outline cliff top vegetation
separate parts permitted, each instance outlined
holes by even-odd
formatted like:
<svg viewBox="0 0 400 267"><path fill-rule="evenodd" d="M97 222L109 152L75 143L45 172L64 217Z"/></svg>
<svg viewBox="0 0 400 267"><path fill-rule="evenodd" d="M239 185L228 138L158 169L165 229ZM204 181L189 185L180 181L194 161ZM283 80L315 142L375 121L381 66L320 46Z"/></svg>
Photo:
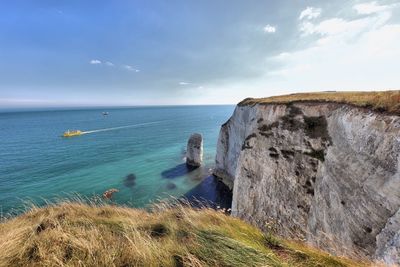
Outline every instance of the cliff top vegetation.
<svg viewBox="0 0 400 267"><path fill-rule="evenodd" d="M70 202L66 202L41 208L33 208L20 216L6 220L0 224L0 266L364 266L363 264L344 258L335 257L297 242L281 240L271 235L264 234L256 228L236 218L230 217L223 212L205 208L197 210L183 206L159 206L151 211L102 204L98 205Z"/></svg>
<svg viewBox="0 0 400 267"><path fill-rule="evenodd" d="M348 104L371 109L375 111L387 112L400 115L400 90L394 90L392 91L356 92L357 91L341 92L332 91L326 92L304 93L299 93L279 96L275 96L264 98L249 98L245 99L239 103L239 106L261 104L284 104L300 102L328 102Z"/></svg>

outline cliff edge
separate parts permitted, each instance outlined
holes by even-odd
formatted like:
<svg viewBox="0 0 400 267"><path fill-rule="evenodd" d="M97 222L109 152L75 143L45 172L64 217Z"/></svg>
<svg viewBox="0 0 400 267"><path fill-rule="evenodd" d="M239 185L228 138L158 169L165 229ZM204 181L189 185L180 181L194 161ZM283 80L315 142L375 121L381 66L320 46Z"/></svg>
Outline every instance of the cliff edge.
<svg viewBox="0 0 400 267"><path fill-rule="evenodd" d="M259 99L246 99L238 104L231 118L221 128L217 148L215 175L219 177L233 189L232 214L256 225L264 230L272 224L278 234L291 238L301 238L314 245L340 255L364 255L384 261L389 264L400 264L400 100L400 91L381 92L332 92L292 95Z"/></svg>

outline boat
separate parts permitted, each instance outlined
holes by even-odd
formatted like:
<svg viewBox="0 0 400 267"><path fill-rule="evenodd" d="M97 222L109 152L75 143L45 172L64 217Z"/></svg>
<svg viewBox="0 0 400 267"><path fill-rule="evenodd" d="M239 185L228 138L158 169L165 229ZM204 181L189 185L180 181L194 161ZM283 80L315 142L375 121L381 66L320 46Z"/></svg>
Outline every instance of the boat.
<svg viewBox="0 0 400 267"><path fill-rule="evenodd" d="M70 137L82 135L82 131L78 130L71 130L73 131L67 130L68 131L64 132L63 137Z"/></svg>
<svg viewBox="0 0 400 267"><path fill-rule="evenodd" d="M103 112L102 114L105 116L109 114L108 112Z"/></svg>

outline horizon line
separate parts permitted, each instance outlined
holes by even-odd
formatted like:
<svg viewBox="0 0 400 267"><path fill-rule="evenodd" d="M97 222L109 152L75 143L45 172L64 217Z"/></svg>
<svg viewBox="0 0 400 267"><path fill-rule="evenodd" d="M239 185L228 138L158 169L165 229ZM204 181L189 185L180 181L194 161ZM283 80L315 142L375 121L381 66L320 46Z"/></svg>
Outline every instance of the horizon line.
<svg viewBox="0 0 400 267"><path fill-rule="evenodd" d="M212 106L234 106L238 103L232 103L230 104L174 104L152 105L126 105L116 106L112 105L86 106L44 106L38 107L40 106L28 107L12 107L0 108L0 113L28 112L54 111L71 111L86 110L107 109L105 108L114 109L118 109L141 108L164 107L181 107Z"/></svg>

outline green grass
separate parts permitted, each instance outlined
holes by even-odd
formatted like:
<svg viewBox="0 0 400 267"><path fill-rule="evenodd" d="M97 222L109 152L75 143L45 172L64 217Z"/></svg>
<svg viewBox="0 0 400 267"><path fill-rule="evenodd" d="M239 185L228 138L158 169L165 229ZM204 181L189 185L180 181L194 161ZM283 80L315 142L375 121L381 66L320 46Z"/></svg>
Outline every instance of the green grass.
<svg viewBox="0 0 400 267"><path fill-rule="evenodd" d="M348 104L368 108L375 111L386 112L396 114L400 114L400 90L392 90L394 91L360 92L326 92L304 93L299 93L287 95L269 97L267 98L248 98L239 103L239 106L262 104L286 104L300 102L328 102Z"/></svg>
<svg viewBox="0 0 400 267"><path fill-rule="evenodd" d="M265 234L256 228L236 218L230 217L223 212L205 208L197 210L182 206L160 206L151 212L139 209L133 209L102 204L98 205L68 202L41 208L34 208L24 214L6 221L0 224L0 266L165 266L367 266L366 264L343 258L334 257L326 253L299 243L282 240L271 234Z"/></svg>

